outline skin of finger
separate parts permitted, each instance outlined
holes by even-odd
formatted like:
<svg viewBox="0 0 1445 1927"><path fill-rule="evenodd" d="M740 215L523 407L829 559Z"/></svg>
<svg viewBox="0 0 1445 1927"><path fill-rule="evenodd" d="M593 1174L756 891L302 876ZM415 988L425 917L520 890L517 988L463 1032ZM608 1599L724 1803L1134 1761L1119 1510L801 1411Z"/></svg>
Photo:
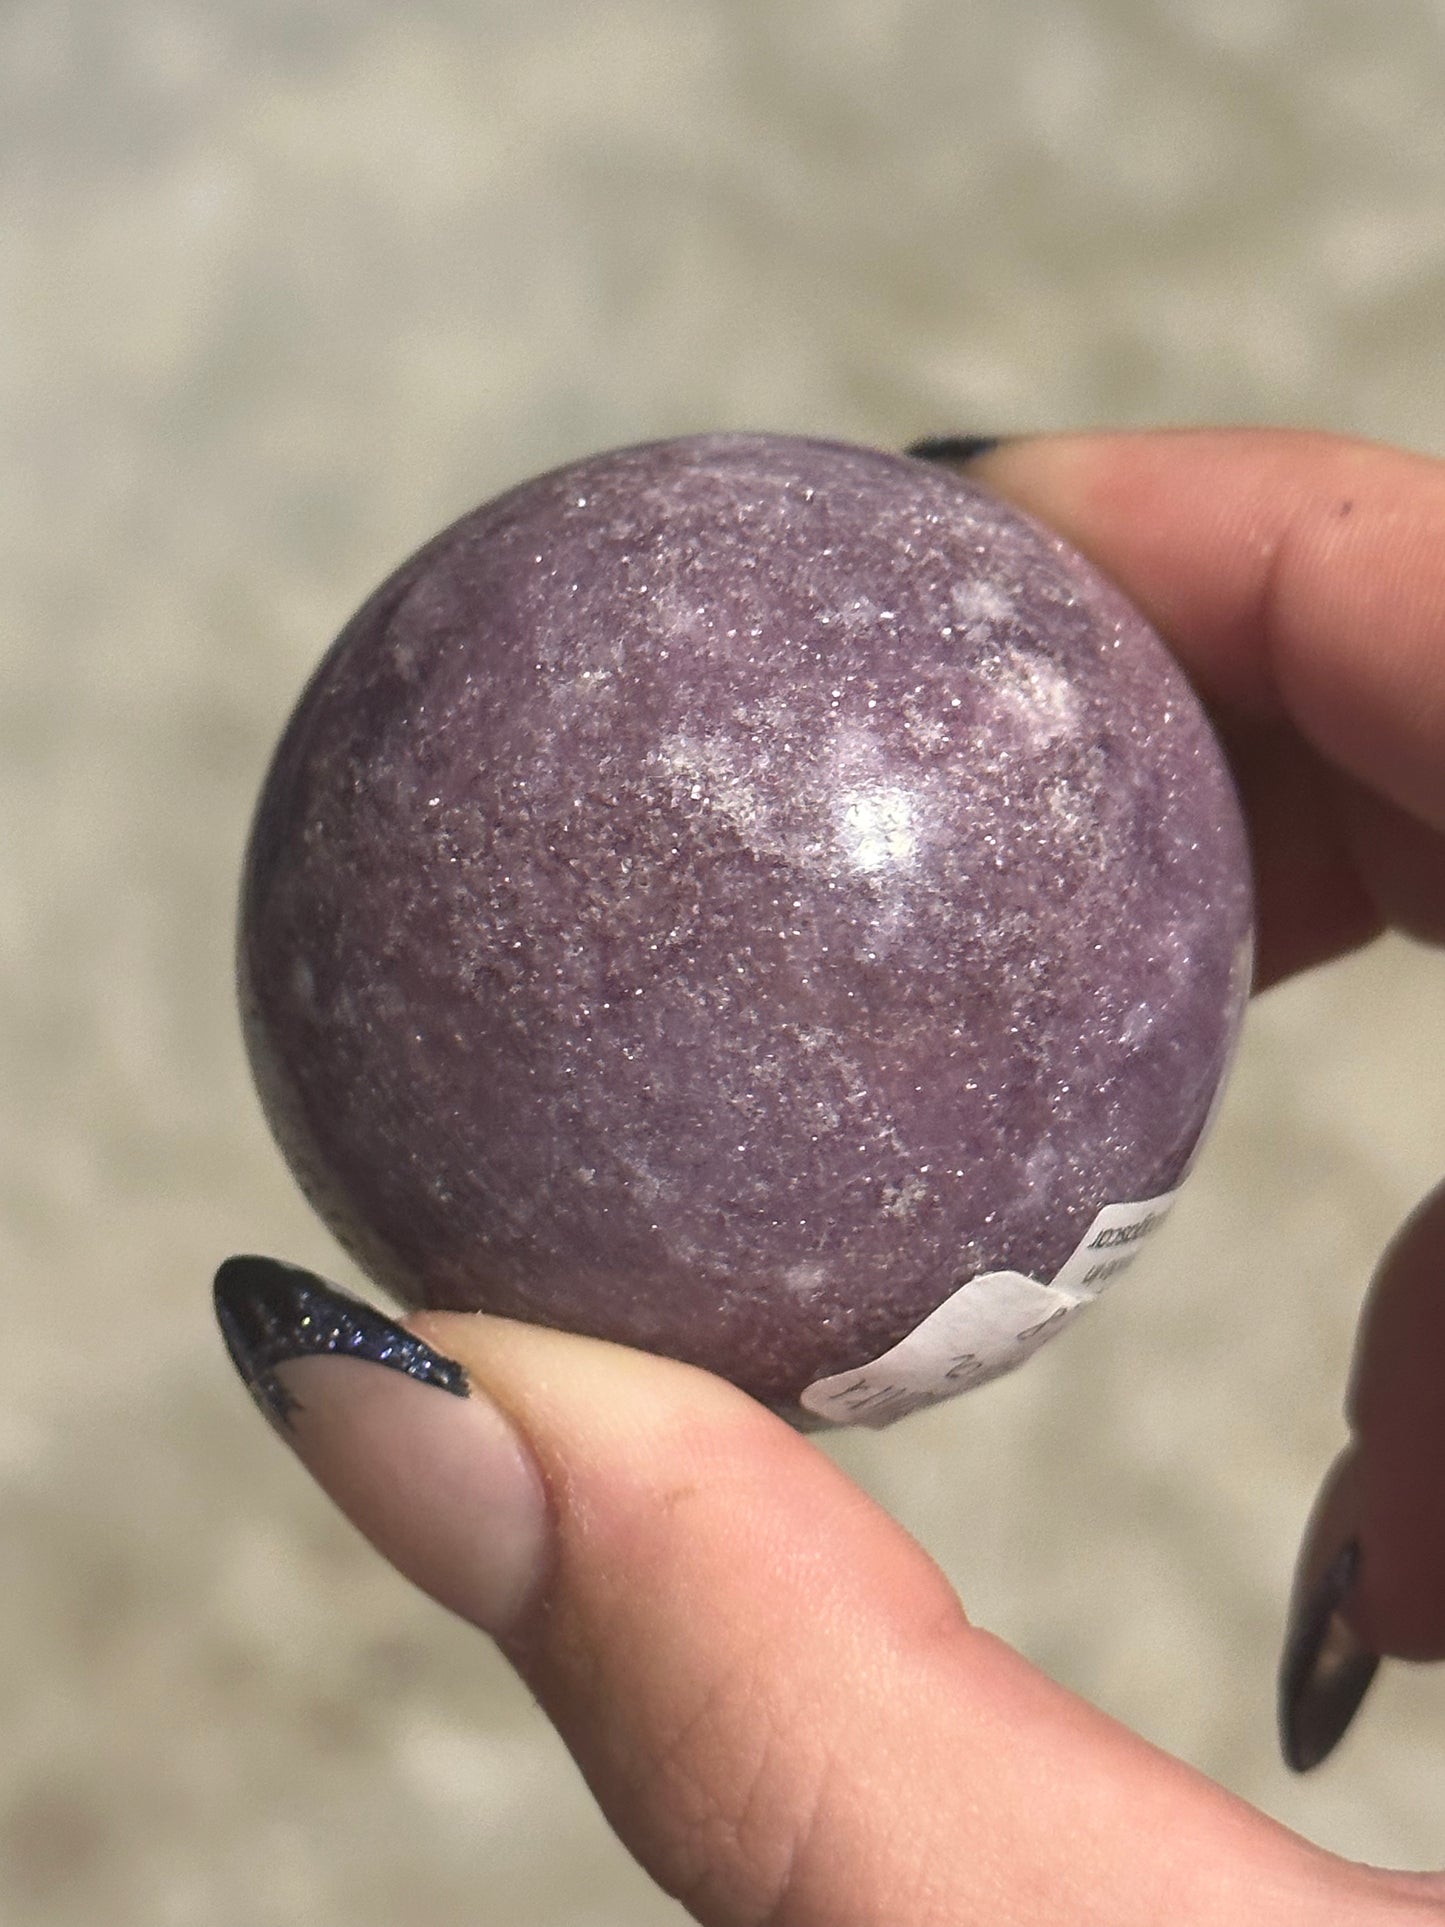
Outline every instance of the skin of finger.
<svg viewBox="0 0 1445 1927"><path fill-rule="evenodd" d="M1356 1441L1350 1471L1333 1504L1357 1511L1362 1552L1360 1594L1349 1615L1359 1634L1381 1653L1413 1660L1445 1659L1445 1397L1441 1397L1445 1361L1445 1188L1442 1184L1404 1226L1380 1265L1363 1314L1348 1404Z"/></svg>
<svg viewBox="0 0 1445 1927"><path fill-rule="evenodd" d="M1394 1919L1395 1889L1317 1851L1058 1688L994 1638L969 1626L939 1569L813 1445L718 1379L638 1353L474 1316L427 1314L411 1321L428 1342L460 1360L518 1425L542 1468L557 1528L551 1589L506 1648L565 1738L618 1834L656 1878L709 1927L858 1927L875 1922L1022 1927L1057 1923L1345 1921Z"/></svg>
<svg viewBox="0 0 1445 1927"><path fill-rule="evenodd" d="M1343 830L1354 875L1367 882L1369 898L1383 923L1428 944L1445 944L1445 841L1422 821L1359 782L1341 776L1336 779L1330 804Z"/></svg>

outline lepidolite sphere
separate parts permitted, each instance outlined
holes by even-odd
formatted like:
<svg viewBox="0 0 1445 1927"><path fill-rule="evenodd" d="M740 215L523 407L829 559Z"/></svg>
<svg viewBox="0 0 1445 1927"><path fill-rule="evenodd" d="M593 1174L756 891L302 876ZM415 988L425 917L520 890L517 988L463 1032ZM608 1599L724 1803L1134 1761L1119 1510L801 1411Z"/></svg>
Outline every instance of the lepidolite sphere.
<svg viewBox="0 0 1445 1927"><path fill-rule="evenodd" d="M784 1411L811 1381L878 1356L974 1273L1003 1269L1051 1278L1102 1205L1166 1193L1185 1170L1222 1077L1245 995L1251 907L1244 833L1227 768L1195 697L1143 619L1075 553L957 473L875 451L789 438L718 435L610 453L531 482L457 522L396 573L349 623L299 702L263 792L246 870L239 960L249 1048L271 1124L313 1202L372 1275L411 1304L482 1309L611 1338L711 1367Z"/></svg>

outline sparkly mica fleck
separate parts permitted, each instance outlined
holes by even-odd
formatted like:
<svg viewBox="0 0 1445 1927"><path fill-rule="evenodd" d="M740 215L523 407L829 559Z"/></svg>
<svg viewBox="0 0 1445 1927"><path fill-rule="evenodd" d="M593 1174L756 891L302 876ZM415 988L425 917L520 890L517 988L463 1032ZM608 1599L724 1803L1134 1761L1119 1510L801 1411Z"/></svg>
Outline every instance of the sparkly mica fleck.
<svg viewBox="0 0 1445 1927"><path fill-rule="evenodd" d="M248 1043L269 1118L307 1193L362 1264L407 1302L492 1311L603 1336L703 1364L791 1414L805 1385L879 1355L978 1270L1052 1276L1102 1205L1165 1193L1188 1167L1224 1072L1247 990L1251 913L1245 832L1221 752L1185 680L1140 616L1074 552L953 470L867 450L782 438L721 435L610 453L524 485L439 535L363 606L320 667L282 740L259 807L245 878L239 963Z"/></svg>

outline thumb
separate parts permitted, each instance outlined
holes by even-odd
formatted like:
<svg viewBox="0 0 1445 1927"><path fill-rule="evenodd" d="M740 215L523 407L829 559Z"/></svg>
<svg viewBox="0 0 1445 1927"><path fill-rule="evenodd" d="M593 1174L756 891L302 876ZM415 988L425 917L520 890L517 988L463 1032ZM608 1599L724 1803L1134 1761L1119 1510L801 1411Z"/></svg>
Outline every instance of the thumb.
<svg viewBox="0 0 1445 1927"><path fill-rule="evenodd" d="M378 1548L424 1589L498 1638L555 1722L619 1835L657 1880L709 1927L881 1927L882 1922L1040 1924L1385 1921L1404 1900L1394 1887L1313 1849L1062 1691L965 1618L936 1566L811 1443L719 1379L645 1354L475 1315L422 1314L407 1330L291 1267L242 1258L223 1267L216 1286L222 1326L238 1366L311 1472Z"/></svg>

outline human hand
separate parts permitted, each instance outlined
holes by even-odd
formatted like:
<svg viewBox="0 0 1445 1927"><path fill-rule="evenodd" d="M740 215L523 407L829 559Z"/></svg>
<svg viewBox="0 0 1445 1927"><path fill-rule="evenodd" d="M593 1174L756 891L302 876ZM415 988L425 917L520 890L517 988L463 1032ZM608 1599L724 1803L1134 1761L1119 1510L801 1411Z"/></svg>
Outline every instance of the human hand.
<svg viewBox="0 0 1445 1927"><path fill-rule="evenodd" d="M1049 439L995 450L972 471L1065 534L1124 585L1170 641L1212 713L1229 750L1250 822L1259 900L1258 988L1356 947L1391 926L1439 944L1445 931L1445 464L1321 435L1204 433ZM1383 1654L1428 1661L1445 1655L1445 1419L1439 1414L1445 1321L1445 1185L1418 1209L1383 1260L1365 1310L1348 1404L1354 1437L1328 1477L1304 1544L1281 1680L1281 1734L1289 1763L1305 1769L1327 1755L1349 1722Z"/></svg>
<svg viewBox="0 0 1445 1927"><path fill-rule="evenodd" d="M967 1619L928 1556L807 1441L723 1382L669 1361L476 1315L422 1314L401 1328L289 1268L243 1258L221 1268L217 1304L236 1363L325 1489L405 1575L498 1639L554 1720L625 1844L708 1927L925 1927L1246 1923L1445 1921L1445 1879L1375 1873L1321 1853L1068 1694ZM1355 948L1389 923L1439 940L1445 916L1445 465L1321 437L1225 433L1044 439L995 448L970 471L1070 537L1150 613L1201 690L1231 751L1252 825L1261 902L1261 982ZM1355 1441L1331 1477L1307 1541L1286 1667L1286 1744L1299 1765L1329 1748L1367 1685L1375 1654L1445 1656L1445 1421L1436 1362L1445 1352L1445 1188L1414 1219L1383 1265L1367 1311L1351 1405Z"/></svg>

